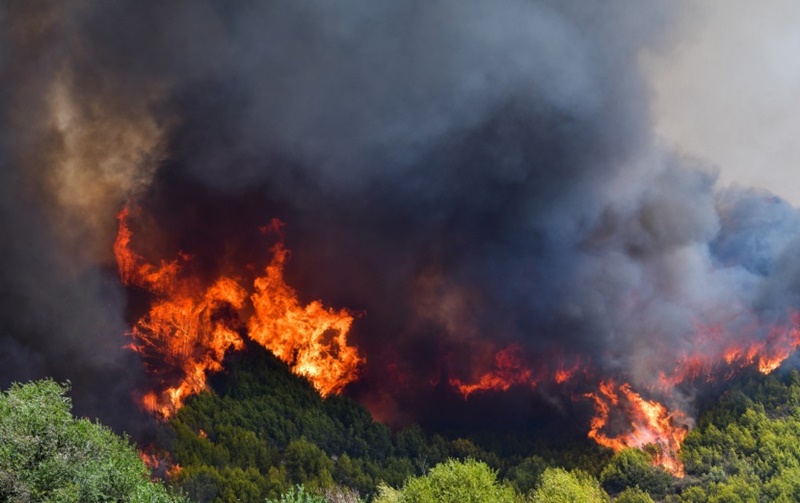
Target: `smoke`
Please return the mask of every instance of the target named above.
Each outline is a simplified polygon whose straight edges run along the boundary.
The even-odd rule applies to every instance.
[[[646,76],[653,89],[653,106],[657,132],[675,146],[719,164],[723,179],[770,190],[796,204],[800,201],[796,190],[797,178],[792,167],[800,163],[800,151],[791,133],[800,127],[798,116],[800,76],[800,40],[792,21],[800,15],[800,4],[785,0],[770,0],[757,5],[744,1],[701,0],[693,3],[691,13],[685,17],[677,43],[648,58]]]
[[[145,247],[169,260],[180,250],[202,256],[242,253],[245,264],[267,261],[245,235],[277,217],[286,222],[287,246],[292,252],[286,279],[302,296],[363,313],[354,326],[354,340],[367,357],[362,379],[349,390],[380,414],[402,419],[430,415],[450,377],[469,379],[492,367],[495,352],[514,343],[532,366],[546,354],[572,354],[604,375],[622,375],[643,387],[656,385],[659,371],[674,369],[675,358],[695,350],[699,326],[721,326],[734,337],[766,337],[766,325],[787,322],[800,288],[793,258],[799,221],[797,210],[771,195],[743,188],[719,186],[714,168],[665,149],[654,137],[650,95],[639,60],[674,44],[685,6],[674,2],[618,0],[600,3],[512,0],[500,4],[483,0],[304,2],[86,2],[72,5],[43,1],[4,5],[0,13],[3,28],[0,151],[2,253],[0,373],[3,382],[53,374],[81,381],[89,402],[111,385],[128,397],[135,382],[96,377],[126,375],[137,360],[124,350],[129,298],[115,277],[111,253],[116,213],[131,197],[141,205],[151,227]],[[108,406],[97,402],[86,410],[109,415]]]

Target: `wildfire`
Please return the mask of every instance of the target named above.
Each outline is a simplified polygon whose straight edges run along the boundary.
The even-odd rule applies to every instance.
[[[156,451],[151,445],[144,450],[138,450],[140,459],[150,471],[152,480],[156,481],[163,478],[172,479],[176,478],[181,473],[181,466],[178,464],[173,464],[169,453],[165,451]]]
[[[732,377],[737,370],[748,367],[754,367],[763,374],[769,374],[778,368],[800,345],[800,314],[793,313],[790,326],[776,325],[766,328],[767,336],[758,337],[758,326],[742,330],[744,334],[735,339],[720,326],[699,326],[695,335],[695,353],[679,355],[675,366],[670,372],[662,373],[660,378],[662,390],[668,390],[682,383],[702,379],[708,382]]]
[[[450,385],[460,392],[467,399],[472,393],[491,390],[498,391],[507,391],[511,386],[520,385],[528,385],[534,388],[537,383],[531,370],[524,366],[520,357],[521,347],[517,345],[511,345],[499,351],[495,356],[496,369],[481,375],[475,383],[466,383],[457,378],[450,378]]]
[[[130,333],[133,340],[127,347],[141,354],[148,370],[161,379],[158,388],[143,394],[142,404],[148,410],[166,419],[180,409],[186,397],[205,389],[208,374],[220,371],[226,351],[242,349],[244,343],[240,333],[247,332],[252,339],[271,350],[297,373],[307,377],[323,396],[337,392],[356,378],[358,366],[364,361],[354,346],[348,345],[347,335],[354,317],[344,310],[336,311],[324,308],[318,300],[302,307],[295,291],[284,282],[282,271],[289,254],[280,240],[272,249],[273,257],[263,276],[255,278],[251,295],[234,277],[221,276],[207,286],[185,271],[192,258],[182,253],[178,259],[153,265],[131,249],[133,234],[128,224],[131,212],[126,208],[118,215],[119,230],[114,249],[123,284],[144,288],[154,296],[149,311],[136,321]],[[249,307],[248,300],[252,303],[253,316],[247,322],[243,319]],[[271,228],[277,228],[277,220]]]
[[[755,368],[764,374],[769,374],[780,366],[800,345],[800,315],[794,314],[788,326],[777,325],[767,328],[751,327],[732,335],[721,326],[698,326],[696,333],[692,334],[692,352],[676,355],[674,367],[663,370],[653,369],[658,381],[640,387],[645,393],[669,397],[678,386],[695,383],[699,380],[707,382],[731,378],[738,370],[748,367]],[[591,420],[588,436],[599,444],[617,451],[630,447],[639,448],[650,445],[658,447],[652,462],[676,476],[683,476],[683,467],[677,455],[688,432],[688,416],[681,410],[672,411],[657,401],[643,398],[627,381],[619,384],[613,379],[605,379],[596,384],[598,390],[580,395],[594,401],[595,415]],[[575,375],[582,373],[582,383],[591,382],[590,375],[596,375],[577,358],[572,365],[565,365],[563,356],[551,356],[538,365],[536,373],[521,358],[522,348],[513,345],[496,352],[495,368],[478,376],[475,380],[466,382],[456,378],[450,378],[450,385],[465,398],[476,392],[501,391],[520,385],[535,387],[544,382],[575,385]],[[609,434],[609,430],[620,433]]]
[[[516,344],[512,344],[496,352],[494,359],[494,368],[482,374],[474,382],[466,382],[456,377],[450,377],[449,384],[462,395],[465,399],[474,393],[492,391],[505,391],[514,386],[526,386],[534,388],[545,382],[552,382],[558,384],[563,384],[571,380],[584,369],[580,358],[573,358],[571,363],[567,364],[565,358],[560,356],[550,358],[548,363],[539,364],[536,373],[522,360],[522,347]]]
[[[345,310],[336,311],[324,308],[319,301],[314,301],[304,307],[300,305],[295,291],[284,282],[283,269],[289,254],[281,241],[272,248],[273,255],[272,262],[267,266],[264,276],[257,278],[254,283],[254,292],[251,297],[255,312],[248,325],[249,337],[270,350],[279,358],[288,363],[295,373],[307,377],[323,396],[338,392],[348,383],[356,379],[356,370],[363,360],[355,347],[347,345],[347,335],[353,320],[352,315]]]
[[[678,452],[688,432],[688,428],[678,423],[685,422],[685,416],[679,411],[670,413],[664,405],[652,400],[646,400],[633,390],[628,382],[618,386],[612,379],[600,382],[598,392],[584,395],[594,400],[596,413],[590,424],[588,436],[599,444],[617,451],[630,447],[642,448],[647,445],[656,445],[660,450],[653,462],[663,467],[675,476],[683,477],[684,473],[683,465],[678,458]],[[603,432],[609,423],[612,408],[623,411],[630,430],[614,437]]]

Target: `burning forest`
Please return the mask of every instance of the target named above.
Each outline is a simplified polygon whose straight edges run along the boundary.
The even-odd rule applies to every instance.
[[[652,2],[646,7],[623,0],[593,4],[524,0],[497,5],[479,0],[404,3],[360,1],[336,8],[328,4],[108,2],[90,0],[75,6],[51,1],[12,3],[0,7],[2,79],[0,137],[0,257],[0,375],[3,384],[51,376],[72,381],[77,411],[135,433],[174,420],[190,398],[211,389],[210,380],[231,372],[225,361],[255,345],[271,353],[323,397],[349,396],[391,427],[462,424],[471,413],[495,422],[493,404],[509,402],[570,424],[591,442],[619,453],[628,448],[650,449],[652,463],[679,478],[687,473],[680,453],[697,422],[699,396],[745,373],[791,369],[800,340],[800,212],[792,203],[763,189],[730,183],[724,167],[686,152],[663,139],[653,66],[679,45],[693,10],[681,2]]]

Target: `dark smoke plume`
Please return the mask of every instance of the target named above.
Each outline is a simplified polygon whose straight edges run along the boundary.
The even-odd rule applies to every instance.
[[[698,324],[722,325],[733,333],[745,326],[784,322],[798,303],[800,273],[793,262],[800,222],[796,209],[771,196],[742,188],[719,188],[712,169],[663,149],[653,137],[648,93],[637,61],[642,53],[666,47],[683,6],[676,2],[619,0],[604,2],[446,0],[397,2],[380,0],[276,2],[164,1],[68,3],[53,1],[7,2],[0,6],[0,111],[0,382],[51,375],[72,379],[86,413],[110,417],[137,385],[138,360],[123,349],[128,297],[116,278],[111,250],[118,210],[133,198],[159,227],[149,237],[170,252],[210,249],[223,254],[228,239],[252,253],[258,246],[238,238],[277,217],[286,223],[287,247],[293,252],[286,279],[305,297],[362,312],[353,335],[369,361],[350,391],[382,415],[398,421],[425,416],[450,376],[468,378],[491,367],[495,351],[516,343],[530,363],[551,352],[570,352],[605,375],[620,374],[649,386],[677,353],[690,350]]]

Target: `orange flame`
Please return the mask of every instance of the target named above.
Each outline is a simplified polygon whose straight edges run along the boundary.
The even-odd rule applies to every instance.
[[[142,398],[144,408],[164,418],[169,418],[181,407],[186,397],[206,389],[207,374],[222,370],[222,362],[227,351],[241,349],[244,343],[239,332],[244,332],[243,313],[247,308],[248,292],[234,278],[221,276],[208,287],[203,287],[200,281],[185,274],[184,267],[192,258],[181,254],[180,259],[154,266],[131,249],[132,233],[128,225],[130,211],[126,208],[118,215],[119,231],[114,247],[120,275],[124,284],[141,287],[151,292],[155,297],[149,311],[135,323],[130,334],[134,340],[127,347],[142,354],[150,371],[161,376],[160,389],[148,391]],[[273,249],[273,257],[263,276],[254,280],[254,292],[249,297],[255,313],[248,323],[251,338],[269,349],[290,365],[293,371],[308,378],[322,395],[339,392],[347,384],[356,378],[358,366],[364,361],[354,346],[349,346],[346,337],[354,317],[343,310],[337,312],[323,307],[318,300],[304,307],[299,304],[296,292],[284,283],[282,271],[289,253],[280,241]]]
[[[144,450],[139,449],[138,453],[140,458],[144,464],[151,472],[151,478],[154,482],[160,478],[173,479],[179,475],[182,469],[179,464],[173,464],[169,453],[165,451],[160,451],[157,453],[151,446]]]
[[[679,411],[670,413],[664,405],[652,400],[647,400],[631,389],[631,385],[627,383],[617,386],[613,380],[601,381],[598,393],[587,393],[586,396],[594,400],[596,414],[591,421],[588,436],[599,444],[617,451],[630,447],[642,448],[647,445],[655,445],[659,447],[659,452],[654,460],[654,465],[660,465],[677,477],[684,477],[684,468],[678,457],[681,445],[688,432],[688,428],[677,423],[685,420],[685,416]],[[608,424],[612,405],[616,408],[624,401],[624,409],[630,431],[613,437],[603,432]]]
[[[522,385],[536,386],[537,382],[534,378],[532,371],[524,366],[520,358],[521,347],[513,344],[497,352],[495,356],[495,369],[480,376],[476,382],[466,383],[457,378],[451,378],[449,382],[466,400],[474,392],[493,391],[507,391],[511,386]]]
[[[289,253],[281,241],[273,247],[273,257],[263,276],[256,279],[254,283],[255,292],[250,296],[255,312],[248,325],[249,337],[271,351],[279,358],[289,364],[293,372],[308,378],[323,396],[339,392],[347,384],[355,380],[357,367],[364,361],[354,346],[348,346],[347,335],[353,320],[352,315],[345,310],[336,311],[324,308],[319,301],[314,301],[304,307],[300,305],[295,291],[284,282],[283,269]]]
[[[658,384],[646,387],[646,391],[669,395],[677,386],[700,379],[710,382],[719,379],[730,379],[739,368],[754,367],[764,374],[769,374],[780,366],[800,345],[800,314],[794,313],[789,326],[776,325],[769,328],[766,338],[758,327],[740,330],[735,338],[721,326],[699,326],[692,339],[692,353],[678,354],[673,368],[658,372]],[[677,456],[688,429],[687,415],[679,410],[671,412],[659,402],[645,399],[633,390],[629,382],[618,386],[612,379],[599,382],[599,392],[583,394],[595,401],[595,416],[591,421],[588,436],[600,444],[618,451],[627,447],[640,447],[650,444],[657,446],[659,451],[654,458],[654,463],[663,467],[675,476],[683,476],[683,467]],[[544,382],[563,384],[573,379],[584,363],[578,358],[572,366],[564,365],[564,357],[551,357],[538,367],[536,374],[520,360],[521,347],[513,345],[496,352],[495,368],[481,375],[473,382],[465,382],[457,378],[450,378],[450,385],[466,399],[473,393],[487,391],[505,391],[512,386],[523,385],[535,387]],[[627,417],[625,424],[614,424],[615,428],[628,430],[616,436],[609,436],[605,431],[612,414]],[[591,370],[583,367],[583,375],[589,377]]]
[[[475,380],[471,382],[466,382],[456,377],[451,377],[449,381],[450,386],[460,393],[465,399],[474,393],[492,391],[505,391],[514,386],[526,386],[535,388],[544,382],[549,382],[561,385],[573,379],[579,372],[586,373],[582,360],[576,357],[571,358],[571,363],[567,364],[567,359],[558,355],[551,355],[550,362],[539,365],[536,372],[532,371],[521,359],[522,347],[516,344],[512,344],[496,352],[494,359],[494,368],[482,374]]]
[[[702,378],[708,382],[721,378],[728,379],[739,369],[754,367],[763,374],[769,374],[778,368],[800,345],[800,314],[792,313],[790,326],[775,325],[768,328],[767,337],[757,337],[758,327],[743,330],[746,334],[735,339],[725,332],[722,326],[699,326],[695,338],[695,352],[691,354],[683,354],[678,357],[675,366],[670,373],[661,373],[660,379],[662,390],[668,390],[682,383]]]

